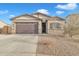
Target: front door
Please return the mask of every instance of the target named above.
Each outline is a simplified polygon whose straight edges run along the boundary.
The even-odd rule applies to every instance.
[[[42,25],[42,33],[46,33],[46,22],[43,22]]]

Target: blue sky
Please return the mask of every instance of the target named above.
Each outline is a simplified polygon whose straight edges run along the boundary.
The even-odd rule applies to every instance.
[[[0,20],[1,20],[9,24],[11,23],[10,19],[16,16],[18,16],[22,14],[27,14],[25,13],[31,14],[36,12],[40,12],[51,16],[58,16],[64,18],[70,14],[77,13],[79,13],[79,4],[73,3],[12,3],[14,4],[10,3],[4,3],[0,4]]]

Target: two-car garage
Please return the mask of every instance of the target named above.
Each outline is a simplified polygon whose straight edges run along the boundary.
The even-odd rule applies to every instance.
[[[37,34],[38,32],[38,22],[17,22],[16,25],[16,33],[19,34]]]

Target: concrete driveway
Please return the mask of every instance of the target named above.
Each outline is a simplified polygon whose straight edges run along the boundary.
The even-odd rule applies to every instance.
[[[10,55],[15,56],[19,56],[22,55],[20,56],[24,55],[22,56],[27,55],[33,56],[36,55],[36,51],[38,39],[38,36],[34,35],[20,35],[16,34],[18,35],[0,35],[0,55],[9,56],[7,55],[12,56]]]

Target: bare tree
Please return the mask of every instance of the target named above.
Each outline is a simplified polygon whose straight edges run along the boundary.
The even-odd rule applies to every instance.
[[[79,15],[77,14],[73,14],[66,17],[66,25],[64,27],[64,32],[65,34],[69,34],[69,36],[73,37],[71,36],[79,34]]]

